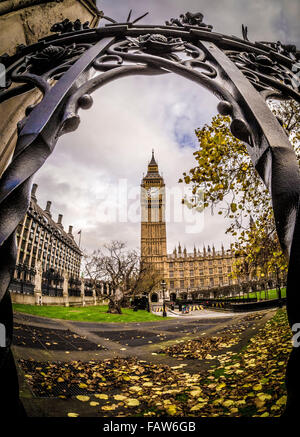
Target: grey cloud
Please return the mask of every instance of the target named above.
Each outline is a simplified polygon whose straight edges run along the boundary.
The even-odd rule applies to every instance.
[[[193,12],[199,11],[204,14],[204,22],[213,25],[216,32],[241,36],[241,25],[246,24],[249,28],[249,35],[252,40],[277,40],[282,37],[283,42],[293,42],[299,44],[299,28],[300,2],[296,0],[209,0],[202,1],[196,0],[151,0],[151,2],[144,0],[135,1],[117,0],[112,1],[106,0],[101,0],[98,4],[101,9],[107,14],[118,20],[125,20],[127,16],[129,9],[133,9],[133,16],[137,17],[147,11],[150,11],[149,15],[143,19],[141,23],[150,24],[162,24],[171,17],[179,17],[180,14],[189,10]],[[286,29],[282,29],[282,24],[284,20],[286,23]]]

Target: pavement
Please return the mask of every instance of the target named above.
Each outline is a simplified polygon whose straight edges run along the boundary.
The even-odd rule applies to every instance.
[[[40,398],[38,393],[34,393],[24,377],[24,371],[20,365],[21,360],[33,360],[39,362],[61,363],[75,361],[100,361],[118,357],[125,358],[132,357],[159,365],[178,366],[178,363],[183,364],[185,372],[196,373],[208,368],[214,363],[206,360],[182,360],[178,362],[178,358],[168,356],[159,353],[164,347],[184,341],[217,335],[221,335],[229,331],[243,327],[239,343],[231,348],[238,352],[268,319],[273,315],[275,310],[261,311],[249,314],[235,314],[204,310],[176,318],[154,322],[134,323],[99,323],[70,321],[59,319],[50,319],[22,313],[14,312],[14,338],[13,351],[19,373],[20,389],[20,397],[29,416],[58,416],[66,411],[75,400],[69,399],[67,408],[66,401],[58,398]]]

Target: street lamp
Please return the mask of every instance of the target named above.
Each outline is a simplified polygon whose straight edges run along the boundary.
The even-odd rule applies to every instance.
[[[165,295],[166,287],[166,283],[163,279],[161,282],[161,285],[163,293],[163,317],[166,317],[167,315],[165,305]]]

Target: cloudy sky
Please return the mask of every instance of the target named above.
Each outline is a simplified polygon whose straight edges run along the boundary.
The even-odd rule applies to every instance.
[[[72,224],[78,241],[77,231],[82,230],[81,248],[92,250],[113,239],[126,241],[129,247],[139,247],[140,232],[139,213],[139,186],[153,149],[168,189],[173,190],[179,186],[177,182],[183,172],[194,166],[193,152],[198,148],[194,131],[210,121],[211,117],[216,114],[217,100],[205,90],[178,76],[168,74],[151,78],[139,76],[124,78],[105,86],[93,94],[94,104],[90,110],[80,112],[81,122],[77,131],[61,138],[54,152],[42,169],[36,175],[35,182],[39,184],[38,195],[39,204],[44,208],[47,200],[52,200],[52,212],[55,219],[60,212],[64,215],[63,222],[65,228]],[[193,12],[202,11],[206,24],[212,24],[217,32],[241,36],[241,24],[247,24],[249,40],[280,41],[299,44],[300,0],[201,0],[151,0],[100,0],[97,7],[119,22],[125,21],[129,10],[133,9],[133,19],[147,12],[151,12],[140,23],[159,24],[188,10]],[[201,248],[203,244],[214,244],[219,249],[222,241],[227,247],[231,240],[225,233],[226,224],[221,217],[207,213],[200,217],[190,217],[182,209],[177,195],[172,201],[171,216],[167,223],[168,252],[180,241],[190,252],[194,245]]]

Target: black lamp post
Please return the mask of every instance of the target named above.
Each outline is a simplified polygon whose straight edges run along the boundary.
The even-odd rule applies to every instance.
[[[163,317],[166,317],[167,315],[165,305],[165,295],[166,287],[166,283],[163,279],[161,282],[161,285],[163,293]]]

